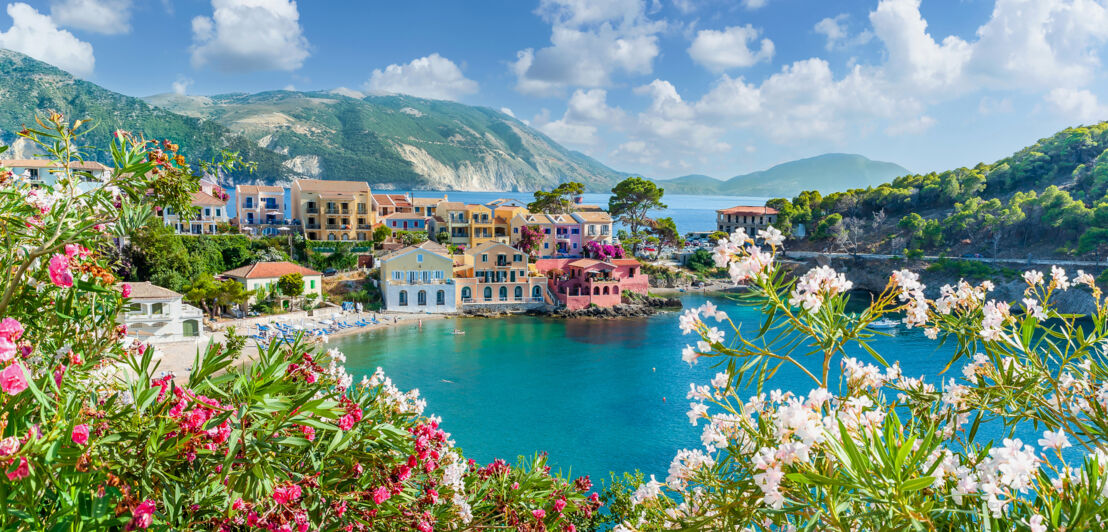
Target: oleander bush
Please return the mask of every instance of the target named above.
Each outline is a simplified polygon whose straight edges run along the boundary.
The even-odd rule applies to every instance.
[[[59,165],[48,184],[34,185],[0,167],[0,293],[0,529],[55,530],[135,529],[190,530],[435,530],[491,528],[574,530],[589,527],[600,505],[587,477],[571,481],[550,474],[543,455],[512,466],[501,460],[482,466],[466,459],[434,416],[427,416],[417,391],[401,392],[380,371],[356,384],[343,368],[343,354],[303,342],[263,349],[249,365],[242,362],[245,340],[235,335],[197,355],[188,376],[159,375],[155,349],[132,337],[117,316],[128,304],[130,287],[115,280],[109,259],[126,233],[121,214],[138,205],[155,204],[185,212],[197,178],[171,142],[153,143],[116,131],[110,150],[115,169],[101,180],[75,167],[86,153],[79,143],[88,126],[54,114],[19,134],[41,146]],[[235,165],[233,153],[204,169],[217,172]]]
[[[945,285],[937,299],[927,300],[917,274],[906,270],[894,271],[885,289],[860,313],[845,312],[851,281],[828,267],[815,268],[798,278],[787,277],[775,262],[782,235],[773,228],[759,233],[760,248],[741,230],[719,243],[714,256],[717,265],[727,268],[734,282],[748,285],[743,301],[760,309],[765,319],[755,336],[744,334],[712,303],[687,311],[679,322],[683,332],[700,338],[681,355],[687,362],[717,361],[722,369],[710,382],[691,384],[689,422],[703,427],[701,448],[677,451],[664,482],[652,478],[627,491],[630,502],[610,505],[621,530],[680,529],[745,530],[1103,530],[1108,527],[1108,382],[1106,307],[1092,276],[1078,270],[1072,278],[1062,268],[1024,273],[1025,297],[1015,306],[988,298],[993,283]],[[903,374],[894,353],[878,353],[872,345],[874,320],[896,317],[954,353],[937,383]],[[1060,314],[1053,301],[1066,290],[1090,290],[1098,305],[1094,316]],[[813,387],[806,394],[767,389],[771,377],[782,367],[804,375]],[[869,361],[848,356],[864,352]]]

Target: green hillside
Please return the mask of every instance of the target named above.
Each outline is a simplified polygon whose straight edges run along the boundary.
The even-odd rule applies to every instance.
[[[825,192],[880,184],[909,171],[894,163],[874,161],[860,155],[832,153],[783,163],[765,170],[737,176],[725,181],[702,175],[691,175],[657,182],[669,192],[696,194],[718,194],[740,196],[768,197],[793,195],[803,190],[817,190]]]
[[[169,138],[181,145],[190,159],[211,159],[223,149],[236,151],[259,165],[256,174],[230,176],[239,181],[286,182],[295,177],[364,180],[382,189],[536,190],[570,180],[584,182],[590,190],[608,190],[623,175],[580,153],[568,150],[512,117],[491,109],[403,96],[370,96],[363,100],[326,92],[307,93],[284,91],[202,97],[163,95],[142,99],[126,96],[76,78],[59,69],[15,52],[0,49],[0,144],[16,142],[15,134],[39,112],[58,111],[69,117],[91,118],[98,125],[88,144],[106,146],[113,130],[124,129],[156,139]],[[7,157],[27,155],[18,142]]]
[[[857,240],[862,249],[898,253],[906,249],[951,254],[978,253],[1012,257],[1081,256],[1098,257],[1108,250],[1108,121],[1100,124],[1066,129],[995,163],[940,172],[905,175],[885,184],[824,195],[805,191],[791,200],[777,199],[768,203],[782,211],[782,225],[805,224],[812,240],[832,240],[844,231],[858,234],[842,239],[849,243]]]
[[[32,123],[37,112],[57,111],[70,118],[91,118],[97,126],[88,139],[88,144],[107,147],[112,132],[117,129],[125,129],[152,139],[171,139],[181,145],[186,156],[193,160],[212,159],[223,149],[238,151],[247,159],[258,163],[258,176],[273,176],[278,179],[283,176],[282,157],[253,143],[218,124],[179,115],[148,105],[140,99],[126,96],[76,78],[50,65],[4,49],[0,50],[0,143],[9,144],[16,140],[15,132]],[[14,150],[5,155],[15,156]]]
[[[567,180],[581,181],[593,190],[606,190],[622,175],[579,153],[570,151],[519,121],[493,109],[400,95],[370,96],[360,99],[329,92],[270,91],[257,94],[232,94],[207,97],[160,95],[147,98],[148,102],[174,112],[216,122],[289,159],[292,170],[299,175],[337,179],[362,178],[385,187],[484,190],[531,190],[550,187]]]

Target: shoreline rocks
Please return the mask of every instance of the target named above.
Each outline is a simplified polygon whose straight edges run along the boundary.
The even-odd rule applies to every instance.
[[[599,307],[593,306],[575,310],[548,307],[515,311],[500,311],[488,309],[473,309],[467,310],[460,316],[476,318],[496,318],[514,315],[541,316],[560,318],[585,318],[610,319],[644,317],[653,315],[660,311],[681,309],[682,305],[680,299],[675,297],[635,296],[614,307]]]

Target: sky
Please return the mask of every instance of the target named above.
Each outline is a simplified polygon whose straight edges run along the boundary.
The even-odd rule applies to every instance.
[[[613,168],[659,179],[697,173],[726,178],[799,158],[830,152],[857,153],[923,173],[994,161],[1063,128],[1108,119],[1108,77],[1099,57],[1108,51],[1108,0],[407,0],[403,1],[277,0],[30,0],[0,4],[0,47],[26,53],[114,91],[138,97],[167,92],[196,95],[273,90],[337,90],[347,94],[402,93],[496,108]]]

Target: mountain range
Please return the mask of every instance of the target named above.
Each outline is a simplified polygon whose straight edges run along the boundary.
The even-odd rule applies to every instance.
[[[608,190],[624,175],[578,152],[568,150],[536,130],[497,110],[399,95],[358,98],[334,92],[278,91],[205,97],[166,95],[150,97],[149,101],[117,93],[71,75],[55,67],[10,50],[0,49],[0,143],[13,145],[5,157],[20,158],[33,155],[34,147],[14,134],[41,112],[56,111],[70,117],[91,118],[97,126],[85,139],[90,146],[106,146],[114,129],[125,129],[152,139],[170,139],[182,146],[186,156],[192,160],[211,159],[224,150],[238,151],[243,158],[258,163],[256,173],[227,175],[229,181],[284,183],[299,177],[364,180],[376,188],[464,190],[533,190],[552,187],[563,181],[581,181],[591,190]]]
[[[688,175],[671,179],[655,181],[669,193],[710,195],[714,194],[740,196],[769,197],[790,197],[804,190],[817,190],[821,193],[879,185],[899,176],[909,174],[908,170],[894,163],[874,161],[857,154],[831,153],[783,163],[761,171],[736,176],[726,180],[721,180],[705,175]]]
[[[489,108],[401,95],[363,95],[350,91],[269,91],[260,93],[201,96],[166,94],[137,98],[114,92],[19,53],[0,48],[0,144],[12,144],[6,158],[25,158],[34,155],[34,146],[14,134],[33,121],[35,114],[54,110],[72,118],[90,118],[97,126],[84,141],[91,146],[107,146],[112,130],[124,129],[151,139],[170,139],[181,145],[189,160],[213,159],[227,149],[258,165],[255,173],[240,172],[226,176],[226,184],[248,182],[284,184],[296,178],[365,180],[378,189],[525,191],[549,188],[566,181],[584,182],[588,191],[605,192],[629,174],[614,170],[580,152],[568,150],[539,131],[505,113]],[[656,181],[671,193],[715,194],[755,196],[787,196],[809,188],[825,191],[868,186],[908,173],[896,164],[873,161],[859,155],[829,154],[797,161],[722,181],[701,174]]]

